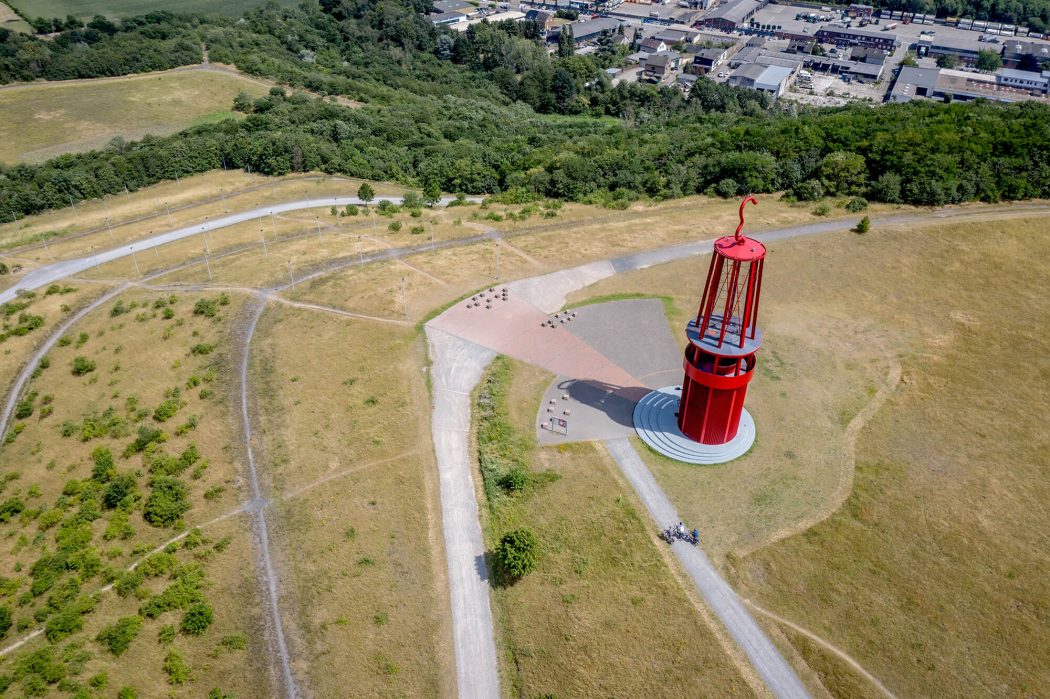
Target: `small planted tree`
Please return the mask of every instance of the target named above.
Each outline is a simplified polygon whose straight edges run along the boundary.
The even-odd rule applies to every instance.
[[[495,549],[493,557],[494,571],[499,581],[504,584],[511,584],[534,570],[536,566],[538,557],[538,542],[534,534],[526,529],[518,529],[504,535]]]
[[[867,233],[870,229],[870,219],[868,216],[864,216],[858,223],[854,229],[855,232],[859,234],[863,234]]]
[[[375,198],[375,192],[372,186],[368,183],[364,181],[359,188],[357,194],[358,198],[362,200],[366,204],[370,203]]]
[[[82,356],[76,356],[72,363],[72,375],[79,376],[92,372],[96,369],[96,364],[94,361]]]

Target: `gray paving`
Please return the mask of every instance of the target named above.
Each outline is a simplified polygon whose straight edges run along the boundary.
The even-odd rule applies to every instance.
[[[732,588],[721,578],[700,547],[677,540],[671,548],[710,608],[722,622],[734,640],[744,652],[768,688],[780,699],[809,697],[808,693],[794,671],[748,612]],[[628,439],[617,439],[604,442],[607,448],[617,462],[659,528],[680,521],[680,517]]]
[[[589,344],[652,390],[666,385],[665,376],[668,372],[681,373],[682,357],[671,331],[662,302],[658,299],[634,299],[590,305],[573,309],[578,315],[563,327]]]
[[[427,325],[426,330],[432,364],[430,368],[433,400],[432,435],[438,468],[443,529],[449,580],[458,695],[462,699],[494,699],[500,696],[498,668],[489,598],[488,573],[473,476],[475,459],[470,447],[471,415],[471,392],[480,379],[484,369],[495,356],[494,352]]]

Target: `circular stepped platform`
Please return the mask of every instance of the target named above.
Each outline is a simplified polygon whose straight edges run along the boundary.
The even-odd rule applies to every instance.
[[[640,438],[656,451],[672,459],[688,463],[702,465],[721,464],[737,458],[746,453],[754,443],[756,434],[754,420],[746,409],[742,410],[737,435],[727,443],[719,445],[707,445],[689,439],[678,428],[676,415],[681,391],[681,386],[669,386],[650,392],[635,405],[633,417],[635,429]]]

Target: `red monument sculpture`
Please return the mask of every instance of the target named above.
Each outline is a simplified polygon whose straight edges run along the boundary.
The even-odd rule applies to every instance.
[[[678,427],[687,438],[708,445],[726,444],[737,435],[746,392],[756,364],[756,353],[762,344],[762,335],[756,326],[763,267],[766,250],[762,244],[741,234],[744,223],[744,207],[749,203],[759,203],[752,195],[741,201],[739,213],[740,222],[734,235],[720,238],[715,243],[707,278],[696,319],[690,321],[686,329],[689,344],[685,351],[684,366],[685,373],[677,417]]]

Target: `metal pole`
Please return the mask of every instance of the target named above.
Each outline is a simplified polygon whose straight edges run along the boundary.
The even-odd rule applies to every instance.
[[[293,273],[292,268],[292,261],[289,259],[288,264],[290,282],[293,292],[295,289],[295,285]]]
[[[277,234],[276,229],[275,218],[273,212],[271,211],[270,213],[271,217],[272,227],[275,240],[277,239]]]
[[[75,204],[71,195],[69,195],[69,198],[71,206],[74,210],[75,214],[77,214],[77,210]]]
[[[125,189],[126,195],[129,199],[130,197],[130,192],[129,192],[127,184],[125,182]]]
[[[173,223],[170,208],[170,206],[166,201],[165,204],[167,210],[167,214],[169,221],[169,226],[173,226]]]
[[[402,283],[403,316],[407,321],[407,299],[406,282],[406,278],[403,276],[401,281]]]
[[[202,226],[202,230],[203,232],[206,248],[210,253],[210,244],[209,246],[207,231],[204,226]]]
[[[108,217],[105,219],[107,227],[111,240],[113,240],[114,239],[110,222]]]
[[[50,252],[50,250],[49,246],[47,242],[47,235],[45,232],[43,239],[42,239],[46,250],[48,254],[51,258],[53,260],[55,259],[54,255]]]
[[[498,241],[496,245],[495,268],[495,279],[499,281],[500,275],[500,250]]]
[[[210,261],[209,256],[207,248],[205,251],[205,257],[208,273],[210,283],[212,280],[212,271],[210,265]]]
[[[321,231],[319,221],[319,216],[315,216],[315,219],[317,227],[317,234],[319,241],[321,237]]]
[[[134,247],[130,248],[135,266],[136,272],[136,276],[141,276],[140,270],[137,261],[137,256],[134,251]]]
[[[431,248],[432,250],[436,249],[435,240],[435,236],[434,231],[433,222],[430,222],[431,240]]]

